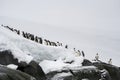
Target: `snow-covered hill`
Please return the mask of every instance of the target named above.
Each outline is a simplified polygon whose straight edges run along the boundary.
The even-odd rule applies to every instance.
[[[20,30],[23,31],[29,32],[36,35],[40,36],[40,37],[48,39],[54,41],[59,41],[65,44],[68,44],[69,46],[69,48],[73,49],[75,47],[77,49],[83,50],[85,53],[86,58],[93,60],[97,52],[98,54],[99,52],[100,60],[101,60],[105,62],[108,62],[109,59],[112,58],[112,63],[115,65],[120,66],[119,62],[118,64],[120,54],[118,53],[120,52],[119,47],[119,33],[120,31],[119,27],[106,27],[102,26],[98,27],[87,27],[79,26],[79,28],[80,30],[65,28],[61,27],[57,27],[52,25],[45,24],[33,22],[25,20],[16,19],[7,17],[0,16],[0,24],[2,24],[7,25]]]
[[[87,58],[83,56],[83,54],[81,55],[72,48],[65,48],[65,46],[53,46],[47,45],[43,43],[41,44],[32,40],[26,38],[20,33],[19,35],[15,32],[9,29],[2,25],[1,27],[0,25],[0,61],[3,66],[4,64],[3,69],[6,64],[5,70],[6,70],[11,67],[10,71],[13,71],[13,68],[18,70],[14,70],[15,71],[19,70],[25,73],[29,74],[29,75],[34,77],[37,80],[78,80],[104,80],[102,79],[109,80],[119,80],[120,78],[119,76],[120,72],[120,68],[116,66],[102,62],[101,60],[97,60],[97,57],[95,61],[91,62],[88,57],[88,59],[84,59]],[[7,77],[2,75],[2,78]],[[6,71],[5,73],[7,76],[7,74],[9,75]],[[0,66],[1,68],[2,70],[2,66]],[[12,53],[12,56],[9,56],[11,55]],[[12,76],[13,78],[15,77],[13,76]],[[44,37],[43,40],[44,42]],[[112,75],[115,74],[117,75]],[[8,55],[9,53],[10,55]],[[13,58],[14,56],[14,60]],[[18,76],[17,78],[19,78]]]
[[[66,67],[66,68],[73,67],[81,66],[81,62],[83,61],[83,57],[81,56],[76,56],[74,51],[71,49],[65,49],[64,47],[58,46],[59,47],[52,46],[48,46],[44,44],[39,44],[35,42],[22,37],[23,36],[18,35],[15,33],[4,27],[0,26],[0,51],[6,50],[10,50],[14,56],[16,58],[20,61],[24,61],[28,63],[32,60],[34,60],[38,62],[43,69],[45,73],[49,73],[47,72],[52,71],[59,69],[62,69]],[[66,62],[72,62],[70,61],[75,61],[71,64],[67,64]]]

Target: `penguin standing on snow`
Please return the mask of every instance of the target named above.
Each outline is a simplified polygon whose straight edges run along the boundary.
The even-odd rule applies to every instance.
[[[11,31],[14,31],[13,28],[10,28]]]
[[[28,40],[29,38],[29,36],[27,32],[26,31],[25,35]]]
[[[25,32],[23,31],[22,30],[22,34],[25,39]]]
[[[47,45],[48,45],[48,43],[46,39],[44,39],[44,44]]]
[[[19,31],[18,29],[17,34],[20,35],[20,30]]]
[[[54,46],[58,46],[57,45],[54,41]]]
[[[58,47],[59,46],[59,42],[57,42]]]
[[[78,56],[78,50],[77,52],[75,48],[73,48],[73,49],[75,56]]]
[[[81,56],[80,50],[78,50],[77,53],[78,56]]]
[[[31,34],[31,40],[34,41],[34,36],[35,35]]]
[[[50,47],[51,45],[51,43],[48,39],[48,43]]]
[[[49,41],[49,45],[51,46],[51,41]]]
[[[62,46],[62,43],[60,43],[60,46]]]
[[[76,50],[77,49],[73,48],[74,52],[76,52]]]
[[[68,49],[68,45],[65,45],[65,48]]]
[[[43,42],[42,38],[40,36],[39,38],[39,43],[42,44]]]
[[[83,50],[82,52],[81,52],[83,57],[85,57],[85,54]]]
[[[39,43],[38,42],[38,37],[36,35],[35,40],[35,42]]]

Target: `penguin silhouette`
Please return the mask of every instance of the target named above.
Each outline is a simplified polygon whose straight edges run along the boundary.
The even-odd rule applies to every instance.
[[[34,41],[34,36],[35,35],[31,34],[31,40]]]
[[[19,31],[18,29],[17,34],[20,35],[20,30]]]
[[[112,64],[112,59],[110,58],[108,62],[108,64]]]
[[[38,37],[36,35],[35,40],[35,42],[39,43],[38,42]]]
[[[82,52],[81,52],[83,57],[85,57],[85,54],[83,50]]]
[[[78,50],[78,56],[81,56],[80,50]]]
[[[68,45],[65,45],[65,48],[68,49]]]
[[[23,31],[22,30],[22,34],[25,39],[25,32]]]
[[[38,37],[38,41],[41,45],[43,42],[41,37]]]

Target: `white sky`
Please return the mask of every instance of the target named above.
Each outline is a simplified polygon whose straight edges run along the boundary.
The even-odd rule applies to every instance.
[[[101,25],[110,24],[108,25],[114,24],[118,25],[120,20],[120,0],[0,0],[0,15],[3,16],[8,16],[12,17],[17,18],[28,20],[40,23],[51,24],[51,25],[69,27],[71,26],[72,27],[74,26],[78,28],[80,26],[88,26],[92,27],[93,26],[95,27],[101,24]]]
[[[50,38],[55,38],[61,41],[62,41],[63,38],[65,39],[63,41],[66,40],[66,42],[70,43],[72,42],[76,47],[81,48],[87,52],[85,53],[92,53],[96,54],[97,52],[102,54],[103,55],[105,54],[107,60],[115,54],[114,59],[113,59],[115,64],[117,63],[117,59],[115,62],[115,59],[119,58],[120,54],[119,51],[120,53],[120,0],[0,0],[0,16],[4,17],[15,18],[13,19],[23,20],[31,22],[40,24],[45,25],[46,29],[48,29],[49,33],[45,32],[49,37]],[[38,34],[37,33],[41,27],[36,27],[36,29],[33,27],[29,25],[30,26],[29,31],[30,31],[36,34]],[[56,29],[60,29],[58,30],[53,32],[50,28],[54,28],[53,27]],[[2,21],[0,21],[1,23],[3,20],[1,17],[0,17]],[[23,28],[19,28],[24,30],[25,28],[25,27]],[[9,25],[13,25],[12,23]],[[28,27],[26,27],[27,31]],[[5,21],[7,22],[8,21],[4,20]],[[113,55],[108,55],[111,54]]]

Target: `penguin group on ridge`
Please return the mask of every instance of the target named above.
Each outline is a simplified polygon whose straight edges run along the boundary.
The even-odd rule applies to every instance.
[[[59,46],[63,46],[63,44],[57,41],[58,42],[54,42],[46,39],[41,39],[43,38],[33,35],[33,34],[22,31],[12,28],[11,28],[8,26],[1,25],[1,26],[6,28],[13,32],[17,33],[18,35],[22,35],[24,38],[34,41],[40,44],[44,44],[48,46],[55,46],[55,47]],[[73,49],[76,56],[80,56],[85,57],[85,55],[84,51],[76,50],[74,47]],[[94,61],[99,61],[99,54],[97,53],[95,57]],[[108,62],[108,64],[112,64],[112,59],[110,58]],[[65,48],[66,49],[68,49],[68,45],[66,43]]]
[[[20,30],[15,29],[11,28],[8,26],[1,25],[1,26],[6,28],[18,34],[19,36],[20,34]]]
[[[80,56],[85,57],[85,55],[84,51],[76,50],[74,47],[73,49],[75,56]]]
[[[59,41],[55,42],[45,39],[41,39],[43,38],[33,35],[33,34],[22,31],[12,28],[11,28],[8,26],[1,25],[1,26],[6,28],[13,32],[17,33],[18,35],[22,35],[24,38],[34,41],[38,43],[47,45],[48,46],[62,46],[62,43],[58,42]]]

